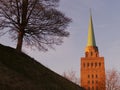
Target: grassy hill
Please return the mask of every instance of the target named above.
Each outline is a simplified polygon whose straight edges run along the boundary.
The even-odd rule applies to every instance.
[[[23,53],[20,53],[16,52],[16,50],[12,48],[1,45],[0,46],[0,90],[83,90],[82,88],[75,84],[71,82],[59,75],[47,68],[41,64],[39,63],[35,60],[27,55]]]

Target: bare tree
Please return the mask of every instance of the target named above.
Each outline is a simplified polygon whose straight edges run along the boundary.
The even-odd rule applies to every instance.
[[[109,70],[106,74],[106,90],[120,90],[120,73],[113,69],[114,70]]]
[[[9,32],[12,38],[12,39],[17,40],[17,44],[16,49],[19,51],[21,51],[23,43],[24,42],[28,45],[37,47],[38,49],[43,51],[47,51],[49,47],[53,47],[53,45],[60,45],[63,41],[63,37],[65,37],[69,36],[69,32],[65,31],[66,27],[67,27],[71,20],[62,13],[55,8],[58,6],[59,0],[0,0],[0,30],[1,28],[0,34],[3,35]]]
[[[104,78],[102,78],[101,78],[101,82],[98,82],[99,87],[98,90],[116,90],[120,90],[120,74],[117,70],[113,69],[112,70],[108,70],[106,73],[106,79],[105,77],[106,81],[107,82],[104,82]],[[64,77],[73,82],[79,85],[80,84],[79,79],[78,77],[77,79],[76,72],[72,70],[71,70],[67,72],[65,72],[63,73],[63,77]],[[105,88],[106,85],[106,89]],[[102,80],[103,79],[103,82]]]
[[[76,75],[76,72],[72,70],[71,70],[67,72],[65,72],[63,73],[63,77],[64,77],[69,80],[79,85],[80,85],[79,79]]]

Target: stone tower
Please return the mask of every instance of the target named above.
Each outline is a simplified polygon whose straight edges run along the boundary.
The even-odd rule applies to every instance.
[[[81,85],[83,87],[87,90],[106,90],[105,87],[105,72],[104,61],[104,57],[100,57],[99,55],[99,51],[97,46],[96,45],[95,37],[94,32],[92,19],[92,15],[90,15],[89,25],[88,30],[88,40],[87,45],[85,49],[85,57],[82,57],[81,60]]]

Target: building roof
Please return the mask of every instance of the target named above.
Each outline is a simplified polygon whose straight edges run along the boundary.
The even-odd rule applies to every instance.
[[[96,46],[95,36],[94,33],[94,29],[93,24],[91,11],[90,13],[89,25],[88,30],[88,39],[87,46]]]

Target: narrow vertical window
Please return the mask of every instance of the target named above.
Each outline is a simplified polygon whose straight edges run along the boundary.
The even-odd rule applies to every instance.
[[[91,67],[93,67],[93,63],[91,63]]]
[[[99,66],[101,66],[101,63],[99,63]]]
[[[90,84],[90,81],[88,79],[88,84]]]
[[[96,73],[96,78],[98,78],[98,75]]]
[[[91,51],[91,56],[93,56],[93,53]]]
[[[88,57],[88,52],[86,52],[86,57]]]
[[[98,86],[96,86],[96,90],[98,90]]]
[[[94,75],[92,73],[92,78],[94,78]]]
[[[83,63],[84,68],[85,67],[85,63]]]
[[[89,67],[89,63],[87,63],[87,67]]]
[[[88,75],[88,78],[90,78],[90,75]]]

